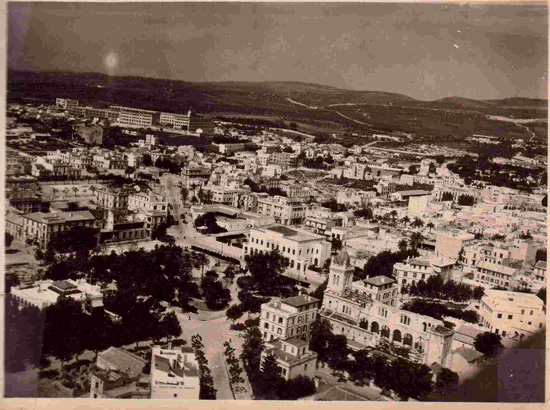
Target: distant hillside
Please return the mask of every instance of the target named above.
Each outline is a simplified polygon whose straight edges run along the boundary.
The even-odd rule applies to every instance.
[[[53,102],[56,97],[78,99],[82,104],[103,107],[113,104],[169,112],[187,112],[190,108],[201,113],[242,117],[251,117],[298,123],[303,131],[348,132],[372,133],[397,131],[419,135],[468,137],[475,133],[491,135],[500,135],[511,138],[530,138],[534,133],[541,138],[546,138],[547,123],[533,124],[528,127],[520,127],[488,116],[531,119],[536,118],[546,118],[548,100],[517,98],[481,101],[460,97],[449,97],[431,101],[421,101],[402,94],[376,91],[357,91],[310,83],[277,81],[269,82],[214,82],[198,83],[131,76],[113,77],[99,73],[87,73],[83,74],[54,72],[40,73],[8,70],[7,97],[8,102],[35,101]]]

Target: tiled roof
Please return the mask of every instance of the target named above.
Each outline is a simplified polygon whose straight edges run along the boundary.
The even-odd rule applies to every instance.
[[[128,374],[132,378],[139,376],[147,363],[147,361],[123,349],[115,347],[110,347],[109,349],[99,354],[99,356],[120,371]]]
[[[376,286],[380,286],[393,283],[395,282],[395,280],[387,277],[385,276],[379,275],[381,276],[371,277],[373,278],[368,278],[364,280],[365,284],[370,284]]]
[[[292,345],[296,347],[301,347],[307,345],[308,343],[301,339],[297,337],[294,337],[284,340],[284,342]]]
[[[453,351],[453,354],[458,354],[461,356],[469,363],[484,356],[484,355],[476,350],[469,348],[463,346]]]
[[[162,356],[155,355],[154,359],[155,365],[155,369],[166,373],[169,373],[171,368],[170,365],[170,361],[169,359]]]
[[[281,303],[296,307],[304,306],[305,305],[316,302],[319,302],[319,300],[315,298],[308,295],[299,295],[282,300]]]
[[[283,236],[294,236],[298,234],[298,232],[292,229],[288,228],[284,226],[276,225],[265,228],[271,231],[283,234]]]

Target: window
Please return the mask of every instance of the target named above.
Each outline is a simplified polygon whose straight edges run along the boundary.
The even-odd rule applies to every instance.
[[[525,312],[525,311],[523,308],[521,311],[522,316],[524,314]]]
[[[282,329],[281,328],[277,328],[277,334],[281,335],[282,333]]]
[[[269,324],[268,323],[264,323],[264,327],[265,329],[269,329]]]
[[[174,394],[174,398],[177,398],[179,396],[176,394]]]
[[[304,364],[304,371],[307,371],[307,364],[308,363]]]
[[[97,398],[97,394],[94,394],[94,398]]]
[[[96,380],[95,387],[97,390],[99,388],[99,384]]]
[[[498,319],[502,318],[502,314],[498,313],[500,314],[497,314],[497,318],[500,318]]]
[[[531,315],[533,315],[533,311],[531,309],[530,314]]]
[[[513,319],[513,315],[508,315],[508,319],[510,320]]]
[[[278,323],[281,324],[283,323],[283,318],[281,317],[278,318]]]
[[[532,323],[533,322],[528,322],[528,325],[531,325]]]
[[[270,319],[270,312],[266,312],[266,319]]]

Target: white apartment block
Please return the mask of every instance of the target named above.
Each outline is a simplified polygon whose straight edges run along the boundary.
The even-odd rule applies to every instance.
[[[317,358],[317,354],[309,350],[308,344],[310,332],[316,319],[317,313],[320,307],[320,301],[308,295],[300,295],[281,300],[274,300],[262,305],[260,320],[260,328],[265,345],[261,355],[262,362],[269,355],[273,355],[277,362],[279,373],[286,381],[300,375],[313,378],[315,374]]]
[[[257,212],[261,214],[274,217],[277,223],[284,225],[291,225],[300,224],[304,219],[306,212],[306,205],[301,202],[302,201],[280,196],[273,196],[275,197],[258,198],[257,208]]]
[[[309,341],[309,333],[315,321],[317,312],[321,305],[319,300],[307,295],[301,295],[281,300],[277,299],[263,304],[261,308],[260,325],[262,336],[265,341],[271,341],[277,339],[286,339],[294,337],[298,337],[305,341]]]
[[[176,129],[188,129],[190,121],[190,118],[188,114],[176,114],[160,112],[160,124],[165,125],[172,125]]]
[[[450,257],[451,258],[457,259],[462,248],[473,243],[475,239],[475,235],[456,229],[447,230],[443,229],[437,232],[436,239],[436,245],[435,250],[437,255]]]
[[[287,269],[292,272],[299,273],[305,273],[308,266],[312,265],[317,267],[322,266],[325,262],[330,257],[332,244],[326,240],[326,237],[312,233],[307,231],[290,228],[280,225],[272,225],[265,227],[259,227],[251,229],[248,240],[244,245],[242,251],[242,259],[247,255],[262,253],[268,253],[275,249],[283,256],[289,259],[289,265]]]
[[[199,373],[194,351],[191,347],[182,347],[179,349],[164,349],[159,346],[154,346],[152,350],[151,361],[151,399],[164,399],[195,400],[199,400],[200,384]]]
[[[485,290],[485,294],[482,299],[478,313],[480,316],[481,324],[490,331],[505,336],[521,339],[526,336],[529,336],[546,327],[545,322],[544,302],[534,294],[496,290],[492,289],[490,290]]]
[[[147,127],[152,125],[152,114],[141,113],[135,112],[123,111],[119,113],[117,122],[122,125],[129,125],[143,127]]]

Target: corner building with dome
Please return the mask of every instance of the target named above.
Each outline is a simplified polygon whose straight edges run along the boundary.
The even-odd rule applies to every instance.
[[[435,362],[446,368],[451,368],[452,350],[454,331],[445,327],[443,321],[400,309],[399,297],[400,293],[398,285],[394,279],[382,275],[353,282],[354,268],[346,251],[342,250],[332,258],[328,283],[319,314],[330,322],[333,332],[346,336],[350,348],[356,350],[387,344],[392,344],[397,347],[409,349],[409,359],[430,366]]]

